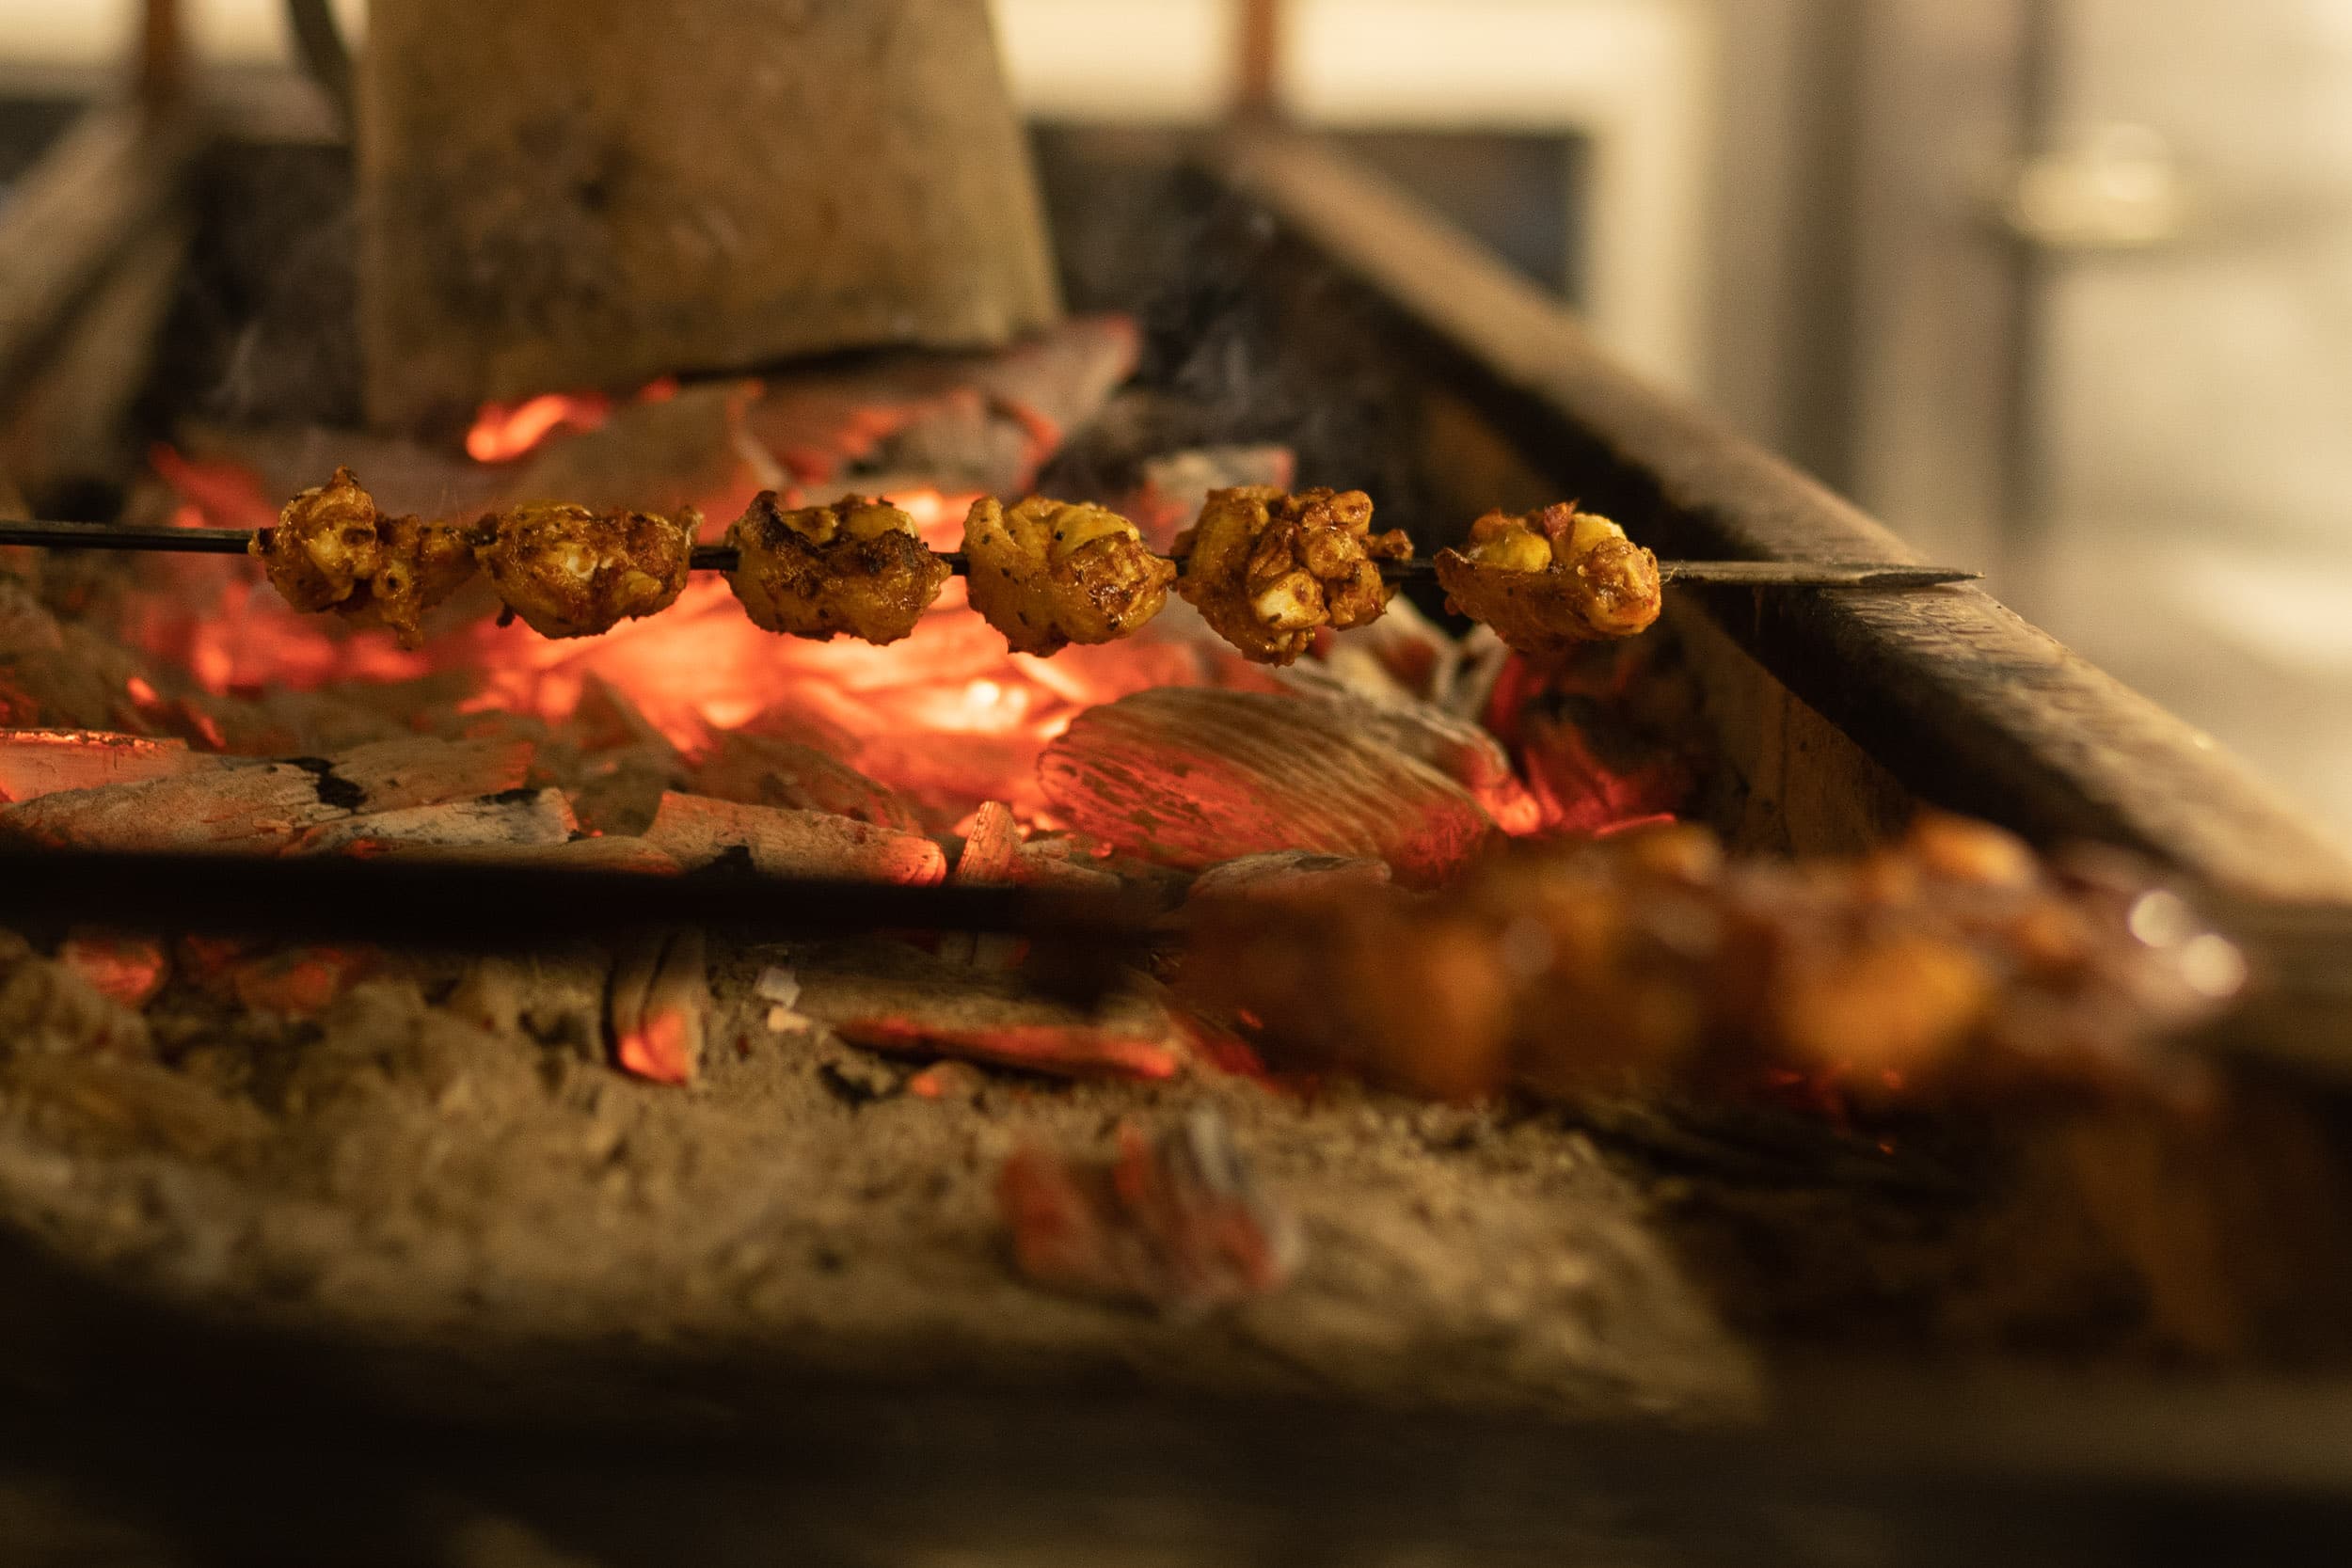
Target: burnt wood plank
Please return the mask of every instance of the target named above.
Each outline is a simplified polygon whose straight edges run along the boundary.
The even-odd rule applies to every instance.
[[[2001,821],[2043,843],[2085,837],[2133,847],[2242,896],[2311,901],[2352,898],[2352,859],[2201,733],[2121,684],[1977,589],[1881,595],[1707,590],[1701,601],[1727,631],[1794,693],[1851,736],[1919,797]],[[1378,177],[1298,133],[1258,127],[1232,134],[1211,155],[1226,183],[1270,209],[1299,241],[1375,293],[1473,384],[1558,482],[1619,518],[1663,554],[1772,560],[1916,561],[1896,534],[1816,482],[1617,367],[1555,303]]]

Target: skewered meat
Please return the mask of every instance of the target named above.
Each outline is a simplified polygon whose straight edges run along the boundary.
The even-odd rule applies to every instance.
[[[968,564],[970,603],[1005,638],[1014,652],[1051,656],[1071,642],[1104,643],[1131,634],[1159,613],[1178,572],[1174,562],[1151,552],[1134,523],[1098,505],[1067,503],[1034,496],[1008,509],[992,498],[977,500],[967,515],[963,546]]]
[[[262,561],[270,581],[294,609],[308,613],[331,610],[360,624],[390,628],[405,648],[421,644],[421,616],[454,594],[476,570],[471,541],[464,531],[445,523],[424,523],[414,516],[385,517],[347,467],[339,467],[327,484],[301,491],[282,509],[278,526],[256,536],[248,551]]]
[[[741,554],[728,579],[753,622],[764,629],[820,641],[844,633],[880,646],[907,637],[938,595],[950,573],[947,563],[925,546],[909,514],[885,502],[849,496],[827,506],[786,510],[773,491],[762,491],[729,530],[727,539]]]
[[[2208,1017],[2244,979],[2237,952],[2137,869],[2083,856],[2045,863],[2010,836],[1978,822],[1928,815],[1901,843],[1853,861],[1727,863],[1705,831],[1685,827],[1631,834],[1577,850],[1499,854],[1434,900],[1367,887],[1197,905],[1184,984],[1197,999],[1263,1021],[1268,1046],[1419,1093],[1471,1099],[1515,1083],[1558,1096],[1636,1086],[1755,1085],[1777,1073],[1860,1099],[1972,1094],[2008,1086],[2164,1085],[2160,1042]]]
[[[1518,517],[1491,512],[1471,525],[1470,550],[1442,549],[1435,561],[1451,609],[1490,626],[1511,648],[1532,656],[1556,655],[1579,644],[1637,635],[1654,623],[1661,610],[1661,579],[1655,555],[1629,541],[1617,524],[1565,502]]]
[[[690,507],[674,517],[626,510],[596,512],[572,503],[526,504],[484,520],[489,534],[475,549],[505,606],[548,639],[600,635],[623,620],[656,614],[675,601],[685,583],[700,515]]]
[[[1377,561],[1409,559],[1412,546],[1400,530],[1371,535],[1372,501],[1360,491],[1335,492],[1321,487],[1294,495],[1256,486],[1212,491],[1197,523],[1175,541],[1175,554],[1186,563],[1178,590],[1216,631],[1253,662],[1289,665],[1309,649],[1316,626],[1344,629],[1367,624],[1382,613],[1391,591],[1380,577]]]

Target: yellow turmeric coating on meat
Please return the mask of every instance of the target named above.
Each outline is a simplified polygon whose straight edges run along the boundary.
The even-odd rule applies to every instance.
[[[282,510],[277,526],[257,534],[247,550],[262,562],[269,580],[295,610],[307,612],[332,610],[360,625],[387,626],[405,648],[421,645],[421,616],[453,594],[476,570],[472,542],[467,531],[452,525],[382,514],[347,467],[339,467],[327,484],[300,491]]]
[[[675,516],[623,510],[596,512],[576,504],[548,502],[520,506],[484,519],[485,537],[475,550],[505,606],[544,637],[565,638],[599,635],[626,619],[655,615],[676,599],[686,581],[699,515],[690,507]]]
[[[726,541],[739,551],[738,566],[727,577],[752,621],[764,629],[820,641],[845,633],[879,646],[908,637],[950,576],[947,564],[925,546],[910,515],[893,505],[851,496],[824,506],[786,510],[773,491],[763,491],[729,530]]]
[[[1451,609],[1490,626],[1512,649],[1536,656],[1559,654],[1579,644],[1636,636],[1654,623],[1661,608],[1661,578],[1655,555],[1629,540],[1618,524],[1565,502],[1520,516],[1490,512],[1472,524],[1469,548],[1440,550],[1435,563]]]
[[[1378,561],[1410,559],[1412,546],[1401,531],[1371,534],[1372,501],[1363,492],[1313,489],[1294,495],[1256,486],[1212,491],[1196,524],[1177,538],[1174,551],[1185,566],[1177,592],[1199,610],[1210,626],[1253,662],[1288,665],[1308,650],[1318,626],[1344,629],[1368,624],[1384,611],[1392,590],[1382,580]]]
[[[967,516],[963,545],[972,607],[1004,636],[1014,652],[1049,656],[1070,643],[1104,643],[1130,635],[1160,612],[1178,573],[1175,563],[1152,552],[1135,524],[1104,507],[1032,497],[1008,509],[992,498],[976,501]]]

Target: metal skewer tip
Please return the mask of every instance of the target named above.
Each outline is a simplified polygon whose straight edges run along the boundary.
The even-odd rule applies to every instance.
[[[1669,583],[1753,587],[1905,591],[1978,580],[1982,574],[1951,568],[1883,562],[1699,561],[1662,561],[1661,578]],[[163,553],[245,554],[257,535],[251,531],[199,528],[129,529],[96,523],[43,521],[0,522],[0,545]],[[737,550],[726,545],[697,545],[689,559],[694,569],[727,571],[738,565]],[[1382,562],[1383,575],[1396,581],[1435,577],[1434,562]],[[963,573],[967,566],[961,552],[942,552],[953,572]]]

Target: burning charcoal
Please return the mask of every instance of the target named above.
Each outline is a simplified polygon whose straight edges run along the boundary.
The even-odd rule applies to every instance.
[[[1041,759],[1040,777],[1054,806],[1073,827],[1149,860],[1197,871],[1241,855],[1295,849],[1387,861],[1405,882],[1422,886],[1439,881],[1463,865],[1493,832],[1492,820],[1470,793],[1435,768],[1377,739],[1354,734],[1323,705],[1258,693],[1200,689],[1157,689],[1084,712]]]
[[[1010,809],[999,801],[986,801],[977,810],[950,879],[957,884],[1001,884],[1015,881],[1014,871],[1023,839]]]
[[[1111,1023],[1015,1022],[961,1025],[898,1017],[855,1017],[833,1020],[830,1026],[844,1039],[874,1050],[898,1054],[946,1055],[1064,1077],[1120,1077],[1148,1080],[1172,1079],[1181,1069],[1184,1061],[1162,1027],[1140,1033]]]
[[[789,739],[739,732],[723,734],[691,779],[691,793],[741,803],[832,813],[900,832],[921,832],[922,821],[901,796],[823,750]]]
[[[1426,619],[1408,597],[1392,597],[1388,610],[1376,621],[1346,639],[1333,638],[1315,665],[1293,667],[1285,675],[1317,674],[1363,698],[1382,705],[1421,704],[1457,719],[1474,722],[1482,705],[1463,705],[1461,690],[1465,660],[1464,641]]]
[[[663,795],[686,784],[685,768],[675,750],[665,742],[659,746],[633,746],[598,753],[584,760],[571,775],[570,808],[580,827],[591,832],[619,836],[640,836],[651,826]]]
[[[1032,840],[1017,846],[1009,869],[1009,878],[1015,885],[1088,892],[1113,892],[1124,885],[1123,878],[1089,853],[1067,852],[1060,847],[1068,841]]]
[[[383,955],[371,947],[272,947],[242,953],[215,976],[212,990],[225,985],[238,1005],[257,1013],[280,1013],[288,1018],[316,1018],[350,992],[350,988],[383,969]]]
[[[997,1204],[1010,1233],[1014,1260],[1025,1276],[1051,1291],[1144,1304],[1181,1315],[1200,1312],[1279,1290],[1297,1268],[1302,1247],[1298,1227],[1257,1185],[1218,1114],[1203,1107],[1152,1141],[1134,1124],[1121,1125],[1114,1162],[1068,1158],[1031,1145],[1016,1150],[1000,1169]]]
[[[331,758],[226,766],[199,772],[60,792],[0,810],[0,836],[48,846],[160,850],[244,843],[283,843],[318,825],[363,814],[394,811],[515,789],[521,784],[532,756],[528,744],[411,739],[376,743]]]
[[[519,790],[498,796],[349,817],[309,830],[290,846],[293,852],[373,854],[399,848],[542,847],[567,843],[579,825],[560,790]]]
[[[616,1062],[631,1074],[661,1084],[685,1085],[695,1077],[703,1056],[708,997],[705,940],[699,928],[686,927],[674,932],[653,935],[621,951],[616,958],[609,992],[608,1016]]]
[[[56,959],[101,993],[133,1011],[143,1008],[161,990],[170,975],[169,957],[162,942],[151,936],[76,927],[60,945]]]
[[[986,1090],[987,1079],[976,1068],[959,1061],[950,1060],[935,1063],[914,1073],[905,1081],[904,1092],[915,1098],[938,1101],[972,1101]]]
[[[1502,830],[1519,836],[1544,826],[1542,808],[1514,769],[1510,757],[1492,732],[1473,721],[1455,718],[1436,705],[1398,693],[1376,699],[1350,689],[1321,667],[1302,665],[1281,672],[1283,683],[1326,705],[1329,722],[1361,736],[1381,740],[1408,756],[1428,764],[1467,789]]]
[[[218,759],[191,752],[184,741],[104,732],[45,730],[0,730],[0,803],[21,802],[56,792],[138,782],[219,767]]]
[[[598,428],[544,443],[527,461],[503,474],[500,493],[517,503],[562,496],[592,510],[644,508],[668,515],[692,509],[721,516],[737,512],[758,487],[777,482],[746,457],[757,450],[745,436],[746,408],[756,392],[755,383],[716,382],[684,388],[666,398],[638,401],[619,407]]]
[[[1341,630],[1368,624],[1381,615],[1392,592],[1380,576],[1378,561],[1409,559],[1412,546],[1401,530],[1371,534],[1372,501],[1361,492],[1315,489],[1294,496],[1263,487],[1213,492],[1198,521],[1172,546],[1185,568],[1177,589],[1220,636],[1253,662],[1289,665],[1308,651],[1320,627]]]
[[[666,793],[645,840],[689,869],[707,864],[737,847],[748,851],[754,867],[770,876],[834,877],[918,885],[942,881],[946,870],[944,853],[929,839],[879,828],[828,813],[761,807],[684,794]]]
[[[958,885],[1012,884],[1021,859],[1022,834],[1009,808],[999,801],[985,801],[977,810],[948,881]],[[1002,933],[949,932],[941,937],[938,949],[943,960],[1002,969],[1013,967],[1027,945],[1021,939]]]

